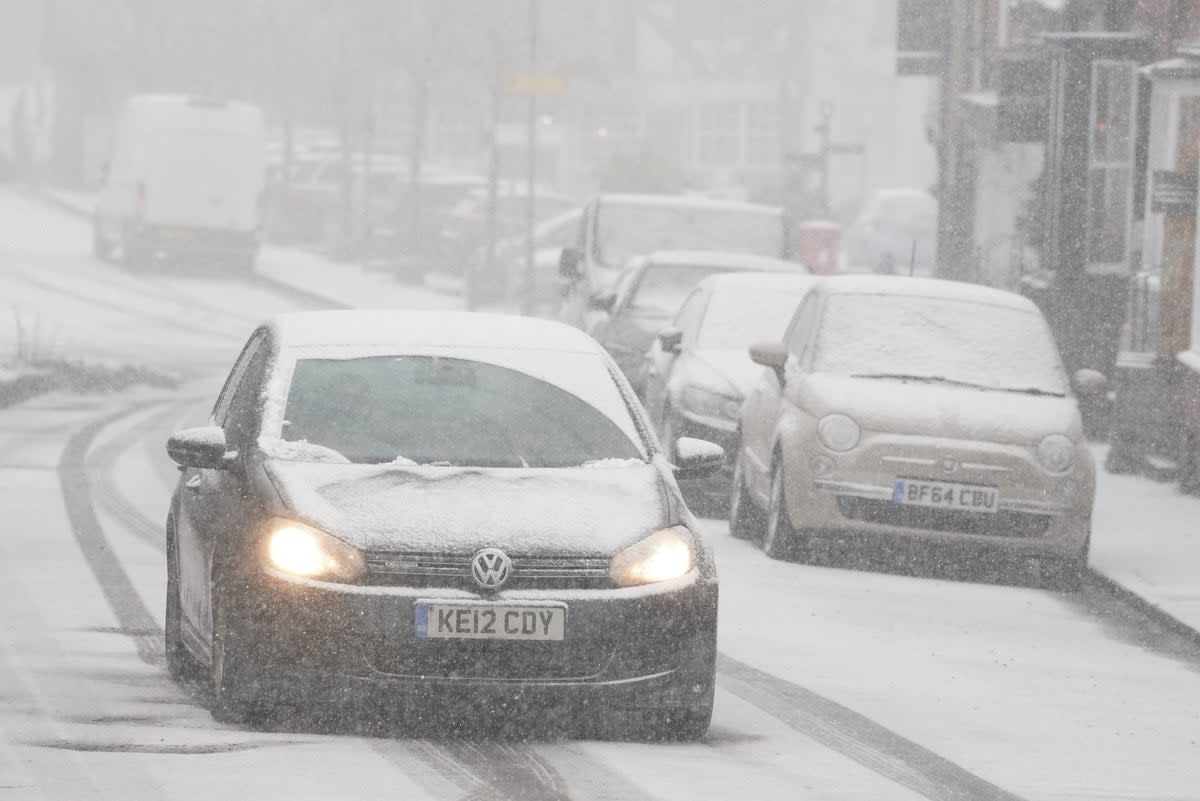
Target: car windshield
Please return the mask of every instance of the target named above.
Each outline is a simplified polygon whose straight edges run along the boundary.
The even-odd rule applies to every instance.
[[[842,375],[968,384],[988,388],[1066,395],[1067,381],[1056,347],[1043,317],[1035,310],[956,299],[898,294],[847,294],[830,297],[817,343],[814,370]]]
[[[709,302],[699,331],[696,346],[702,349],[744,349],[759,340],[780,339],[805,293],[804,289],[788,290],[773,287],[740,287],[716,291]]]
[[[709,208],[696,205],[602,204],[597,216],[596,255],[601,263],[609,267],[620,267],[633,257],[657,250],[712,250],[732,251],[777,258],[784,256],[785,242],[784,227],[780,214],[750,209]]]
[[[678,265],[652,264],[646,268],[632,296],[631,306],[635,308],[670,313],[678,309],[691,291],[708,276],[722,272],[722,268],[706,265]]]
[[[602,372],[611,388],[606,394],[602,382],[587,382],[591,392],[601,392],[609,415],[569,390],[516,369],[482,361],[436,356],[390,355],[351,359],[302,358],[295,363],[281,427],[283,442],[306,444],[337,453],[351,463],[408,463],[487,467],[570,467],[607,459],[636,459],[644,454],[629,434],[632,426],[627,409],[623,418],[613,419],[612,410],[622,409],[616,384]],[[287,453],[299,459],[317,451],[294,447]],[[578,366],[589,371],[604,371],[603,363]],[[596,357],[570,354],[583,362]]]

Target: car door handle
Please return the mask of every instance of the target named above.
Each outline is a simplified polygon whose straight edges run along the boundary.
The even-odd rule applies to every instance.
[[[185,488],[194,491],[198,490],[201,486],[202,482],[201,476],[197,474],[188,479],[185,483]]]

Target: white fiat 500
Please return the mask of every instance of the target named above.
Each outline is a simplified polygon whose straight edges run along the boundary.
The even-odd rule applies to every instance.
[[[1083,439],[1081,417],[1071,389],[1083,394],[1101,392],[1106,380],[1098,372],[1082,370],[1069,382],[1045,319],[1031,301],[1015,294],[961,283],[923,279],[845,276],[821,280],[799,308],[781,342],[761,342],[751,348],[752,359],[767,368],[743,405],[731,498],[731,529],[738,536],[761,536],[764,550],[775,559],[797,555],[818,535],[886,535],[951,544],[972,543],[1040,559],[1063,585],[1075,585],[1087,558],[1094,487],[1094,463]]]

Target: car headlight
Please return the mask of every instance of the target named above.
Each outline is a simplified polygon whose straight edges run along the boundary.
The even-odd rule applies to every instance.
[[[844,452],[852,450],[859,442],[861,435],[860,427],[854,420],[844,414],[828,414],[819,421],[817,428],[818,437],[823,445],[833,452]]]
[[[637,586],[670,580],[684,576],[692,569],[694,561],[694,548],[692,535],[685,526],[677,525],[654,533],[624,549],[613,558],[610,569],[610,577],[617,586],[626,587]]]
[[[280,518],[270,520],[266,528],[264,556],[268,565],[282,572],[301,577],[349,582],[359,579],[366,571],[366,563],[361,553],[355,548],[315,528],[299,522]]]
[[[1075,444],[1067,437],[1060,434],[1053,434],[1044,438],[1037,447],[1037,461],[1048,471],[1055,473],[1063,473],[1070,469],[1073,463],[1075,454]]]
[[[742,400],[701,387],[690,386],[683,389],[681,400],[685,409],[699,416],[711,417],[729,420],[736,420],[740,414]]]

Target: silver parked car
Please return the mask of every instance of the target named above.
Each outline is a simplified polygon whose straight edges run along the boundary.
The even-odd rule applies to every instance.
[[[1064,584],[1074,585],[1087,561],[1095,474],[1093,460],[1084,439],[1079,411],[1047,324],[1032,302],[1015,294],[956,282],[863,276],[822,279],[801,305],[782,340],[759,343],[752,348],[753,359],[767,368],[742,409],[730,508],[732,533],[741,537],[761,536],[765,552],[777,559],[803,553],[814,538],[825,534],[899,537],[949,545],[969,543],[1043,560]],[[1080,394],[1101,391],[1105,378],[1094,371],[1079,371],[1073,383]]]

